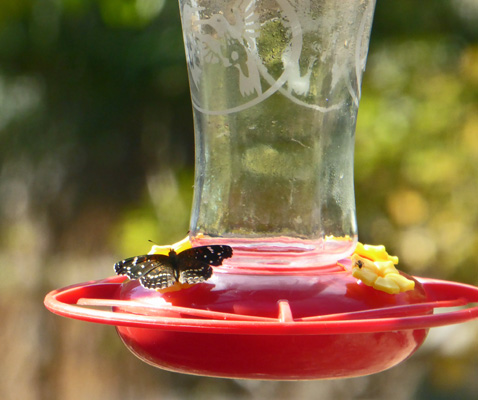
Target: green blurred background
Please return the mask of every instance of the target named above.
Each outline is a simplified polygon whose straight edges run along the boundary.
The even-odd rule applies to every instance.
[[[120,258],[149,251],[149,238],[162,245],[181,239],[187,233],[193,189],[194,144],[190,98],[177,1],[171,0],[0,0],[0,357],[0,399],[183,399],[188,397],[214,399],[326,399],[478,399],[478,323],[472,323],[432,330],[427,342],[409,361],[378,375],[341,381],[309,382],[283,382],[239,381],[188,376],[154,369],[136,359],[124,348],[113,328],[63,319],[43,309],[43,295],[55,288],[112,275],[112,264]],[[355,180],[359,233],[361,242],[386,245],[390,253],[400,256],[400,268],[413,274],[478,284],[478,4],[478,0],[378,0],[357,126]]]

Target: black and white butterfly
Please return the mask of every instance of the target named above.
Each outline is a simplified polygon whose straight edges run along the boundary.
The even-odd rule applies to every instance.
[[[150,289],[164,289],[173,285],[177,282],[184,284],[193,284],[203,282],[212,276],[212,266],[217,266],[221,265],[224,259],[232,257],[233,252],[231,247],[226,245],[210,245],[191,248],[178,253],[170,249],[169,255],[157,254],[142,255],[125,259],[116,263],[114,266],[115,272],[119,275],[125,275],[133,280],[138,279],[143,287]]]

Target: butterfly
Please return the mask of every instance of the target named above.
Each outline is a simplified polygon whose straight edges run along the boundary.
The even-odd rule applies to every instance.
[[[142,255],[125,259],[116,263],[114,267],[116,274],[121,275],[125,275],[134,280],[138,279],[143,287],[150,289],[164,289],[174,285],[177,281],[181,284],[193,284],[203,282],[212,276],[212,266],[217,266],[221,265],[224,259],[232,257],[233,251],[231,247],[226,245],[210,245],[191,248],[177,253],[171,248],[168,255],[158,254],[154,254]]]

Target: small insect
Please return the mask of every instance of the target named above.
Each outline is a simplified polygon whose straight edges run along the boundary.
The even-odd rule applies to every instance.
[[[223,260],[232,257],[233,252],[231,247],[226,245],[212,245],[192,248],[177,253],[171,248],[168,255],[156,254],[142,255],[125,259],[116,263],[114,266],[115,272],[119,275],[125,275],[133,280],[138,279],[143,287],[150,289],[164,289],[173,285],[177,282],[184,284],[193,284],[203,282],[211,277],[213,271],[211,266],[218,266],[222,264]]]
[[[356,261],[354,266],[357,266],[360,270],[363,266],[363,262],[362,260],[358,260]]]

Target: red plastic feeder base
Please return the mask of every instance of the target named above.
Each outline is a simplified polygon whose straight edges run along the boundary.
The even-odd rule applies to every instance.
[[[322,379],[354,377],[379,372],[398,364],[416,351],[425,339],[429,328],[464,322],[478,317],[478,306],[462,308],[471,303],[478,303],[478,288],[458,283],[418,278],[415,290],[395,295],[383,293],[357,282],[348,272],[334,272],[305,275],[247,275],[216,272],[209,281],[182,290],[163,293],[144,289],[135,281],[127,281],[122,276],[72,286],[49,293],[45,299],[45,306],[54,313],[71,318],[117,326],[118,333],[128,348],[141,359],[154,366],[183,373],[232,378],[287,380]],[[441,314],[432,314],[435,307],[460,307]],[[103,309],[113,307],[112,311]]]

